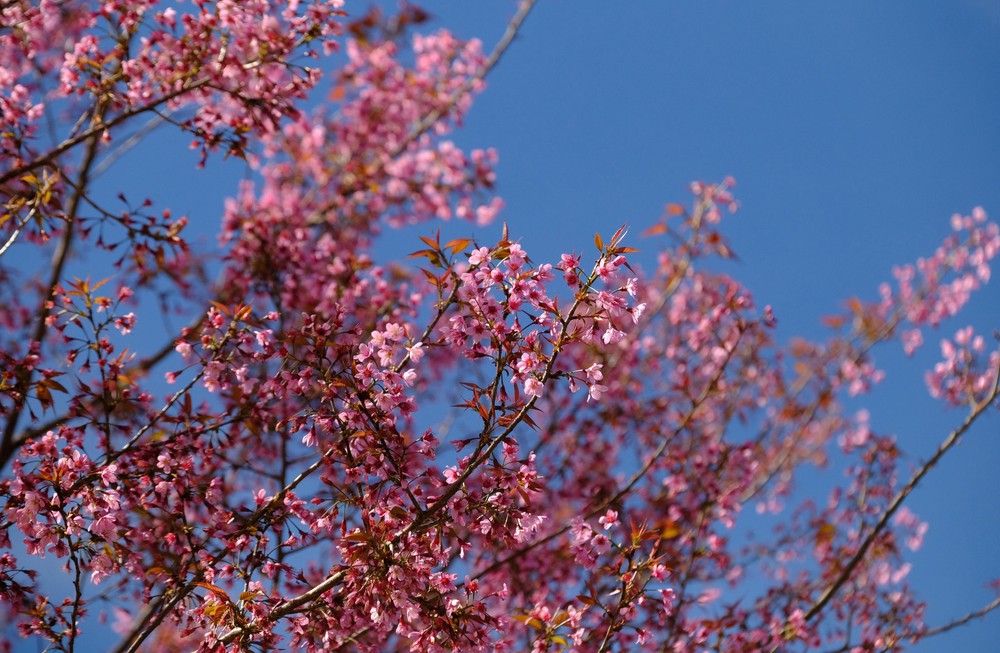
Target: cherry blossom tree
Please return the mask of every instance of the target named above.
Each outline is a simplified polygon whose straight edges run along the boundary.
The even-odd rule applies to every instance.
[[[732,256],[721,225],[736,208],[732,180],[696,184],[641,236],[615,225],[589,242],[567,241],[560,261],[537,262],[498,221],[494,151],[463,151],[448,140],[533,7],[523,0],[494,50],[426,27],[426,13],[406,4],[394,15],[345,9],[340,0],[110,0],[11,0],[0,3],[0,322],[0,651],[14,650],[23,638],[52,651],[81,651],[87,636],[113,622],[112,651],[414,650],[893,651],[992,611],[998,601],[945,625],[924,624],[924,601],[907,585],[907,552],[919,547],[926,527],[905,500],[981,416],[998,408],[999,353],[993,340],[968,326],[943,341],[941,361],[926,374],[929,395],[963,414],[933,457],[914,467],[901,464],[899,444],[843,405],[881,379],[874,355],[894,343],[910,354],[988,280],[1000,233],[980,209],[952,218],[953,233],[924,260],[896,268],[893,281],[827,319],[828,339],[778,342],[773,312],[715,264]],[[186,137],[205,162],[228,156],[243,159],[251,172],[220,215],[218,249],[193,243],[187,219],[121,188],[117,198],[96,190],[95,180],[159,123]],[[379,262],[375,248],[384,229],[424,223],[426,234],[406,261]],[[794,493],[798,471],[828,461],[846,472],[828,496],[804,498]],[[451,218],[494,227],[489,243],[462,237],[462,226],[434,224]],[[43,581],[57,568],[69,579],[67,595],[52,594]],[[160,325],[180,315],[188,325],[165,333]],[[762,535],[738,530],[759,520]]]

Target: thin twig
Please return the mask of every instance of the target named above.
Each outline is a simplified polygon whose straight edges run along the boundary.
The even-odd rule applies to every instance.
[[[93,173],[93,177],[97,177],[104,173],[116,162],[129,151],[135,147],[141,142],[143,138],[160,126],[167,122],[167,118],[172,112],[168,110],[162,113],[156,112],[156,116],[152,118],[148,121],[134,133],[129,136],[118,146],[107,155],[95,168]]]
[[[915,633],[907,633],[904,637],[911,637],[915,639],[922,639],[942,634],[964,625],[975,619],[982,618],[994,610],[1000,607],[1000,596],[999,596],[982,608],[955,620],[943,625],[926,629]]]

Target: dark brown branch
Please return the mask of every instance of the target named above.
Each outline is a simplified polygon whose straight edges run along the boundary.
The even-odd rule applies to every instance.
[[[865,556],[877,538],[882,534],[891,518],[909,495],[917,486],[930,470],[936,466],[944,455],[958,443],[963,435],[998,396],[998,383],[1000,383],[1000,369],[988,396],[975,406],[962,424],[947,437],[935,453],[910,479],[894,498],[873,528],[868,534],[857,551],[834,581],[806,613],[805,618],[808,621],[816,618],[848,580]]]
[[[65,230],[53,256],[50,276],[35,316],[35,324],[31,336],[29,347],[35,344],[40,348],[48,330],[49,304],[53,294],[61,278],[72,248],[76,229],[76,218],[100,143],[99,135],[91,134],[84,155],[74,193],[71,198],[65,218]],[[17,382],[20,392],[5,426],[0,444],[0,469],[3,469],[16,450],[14,439],[18,422],[27,402],[27,395],[34,374],[30,371],[21,375]]]
[[[1000,607],[1000,595],[998,597],[982,608],[976,611],[969,613],[962,617],[940,626],[925,629],[918,632],[908,633],[904,637],[909,637],[922,639],[942,634],[964,625],[975,619],[980,619]]]
[[[182,88],[171,92],[149,104],[122,113],[107,121],[98,121],[91,128],[76,136],[68,138],[48,152],[35,158],[29,162],[0,174],[0,184],[4,183],[25,174],[51,163],[62,154],[86,141],[99,137],[107,130],[120,124],[138,115],[151,111],[164,104],[180,96],[197,89],[206,84],[208,80],[200,80]]]
[[[909,639],[914,643],[923,639],[946,633],[952,630],[965,625],[975,619],[981,619],[1000,607],[1000,595],[998,597],[978,610],[969,613],[961,617],[939,626],[910,631],[895,635],[891,642],[890,647],[883,651],[890,651],[900,640]],[[849,641],[835,649],[829,649],[823,653],[846,653],[858,645]]]

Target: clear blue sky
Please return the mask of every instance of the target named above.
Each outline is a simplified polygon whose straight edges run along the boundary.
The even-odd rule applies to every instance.
[[[893,266],[931,253],[948,231],[948,216],[980,205],[1000,220],[1000,3],[995,0],[802,2],[797,0],[761,2],[541,0],[454,140],[466,147],[496,147],[500,152],[499,192],[508,205],[502,216],[535,260],[557,259],[562,250],[586,251],[596,230],[609,233],[626,221],[636,234],[659,217],[666,202],[688,202],[688,182],[735,176],[742,210],[727,222],[732,243],[741,260],[734,272],[763,304],[773,304],[783,335],[824,336],[817,320],[854,294],[872,298]],[[932,525],[909,578],[931,602],[928,623],[936,624],[979,607],[993,598],[983,582],[1000,576],[1000,420],[995,416],[975,430],[914,496],[911,507]],[[243,168],[217,160],[198,173],[184,139],[162,130],[100,180],[108,190],[126,188],[134,200],[146,195],[195,221],[209,239],[217,226],[223,198],[233,192]],[[868,401],[875,430],[895,433],[913,462],[927,457],[963,414],[943,411],[928,398],[921,376],[936,359],[938,336],[932,335],[918,360],[907,360],[895,349],[880,352],[887,378]],[[461,37],[479,36],[490,49],[516,7],[514,0],[428,0],[422,5]],[[1000,637],[1000,614],[911,649],[920,653],[996,651]],[[1000,273],[997,269],[993,285],[976,295],[965,316],[984,334],[1000,328]],[[494,228],[449,224],[448,234],[496,237]],[[415,235],[391,238],[386,251],[415,250]],[[367,4],[348,1],[347,10],[360,15]],[[954,322],[940,334],[950,336],[960,324]]]

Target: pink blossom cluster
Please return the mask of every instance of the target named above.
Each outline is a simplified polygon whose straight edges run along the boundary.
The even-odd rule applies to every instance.
[[[928,526],[902,502],[936,461],[910,474],[900,462],[906,440],[879,433],[873,411],[846,412],[882,379],[877,347],[898,340],[909,354],[923,342],[923,330],[954,316],[989,277],[1000,236],[981,210],[953,219],[954,232],[931,258],[897,269],[877,301],[849,300],[826,341],[776,340],[774,312],[716,264],[733,256],[723,223],[737,208],[732,181],[693,184],[691,205],[670,204],[642,242],[656,253],[640,257],[625,227],[553,262],[535,261],[505,226],[494,241],[462,237],[462,225],[444,225],[405,261],[387,261],[376,245],[384,228],[457,218],[486,228],[500,212],[493,150],[464,151],[445,137],[461,122],[497,56],[445,32],[407,35],[423,14],[409,5],[396,16],[346,16],[339,0],[24,2],[0,8],[0,191],[8,217],[0,225],[0,325],[0,652],[22,637],[55,650],[81,650],[111,615],[119,651],[381,650],[418,651],[868,651],[897,647],[928,633],[922,601],[908,583],[908,551],[919,549]],[[245,156],[253,173],[222,211],[218,251],[201,251],[185,234],[186,219],[121,196],[112,211],[92,188],[95,160],[153,111],[195,138],[198,147]],[[933,396],[970,410],[967,426],[996,404],[999,354],[969,327],[942,344],[942,360],[926,376]],[[835,464],[843,471],[825,499],[800,500],[795,484],[813,466]],[[304,99],[319,83],[318,57],[337,51],[349,32],[324,110],[306,111]],[[24,289],[6,275],[8,250],[54,263]],[[71,254],[88,246],[115,267],[114,281],[89,279]],[[55,110],[73,117],[58,141],[39,146],[38,121]],[[61,597],[47,585],[53,559],[71,581]],[[221,261],[218,283],[206,282],[210,256]],[[159,347],[149,344],[160,323],[170,326]]]
[[[994,396],[1000,370],[1000,350],[987,351],[984,336],[976,335],[970,325],[956,332],[953,340],[943,339],[941,343],[942,361],[926,374],[926,380],[931,396],[945,401],[952,406],[968,406],[977,407],[982,401],[988,401]]]
[[[994,223],[987,223],[987,216],[982,208],[977,207],[970,216],[953,215],[950,223],[954,232],[930,258],[920,259],[916,265],[907,265],[894,268],[893,273],[899,288],[894,292],[888,283],[881,287],[883,299],[881,307],[887,313],[893,310],[899,311],[912,328],[904,333],[902,340],[906,353],[911,354],[924,341],[919,327],[925,325],[936,326],[944,320],[957,314],[969,300],[972,292],[988,281],[991,275],[989,263],[1000,251],[1000,228]]]

